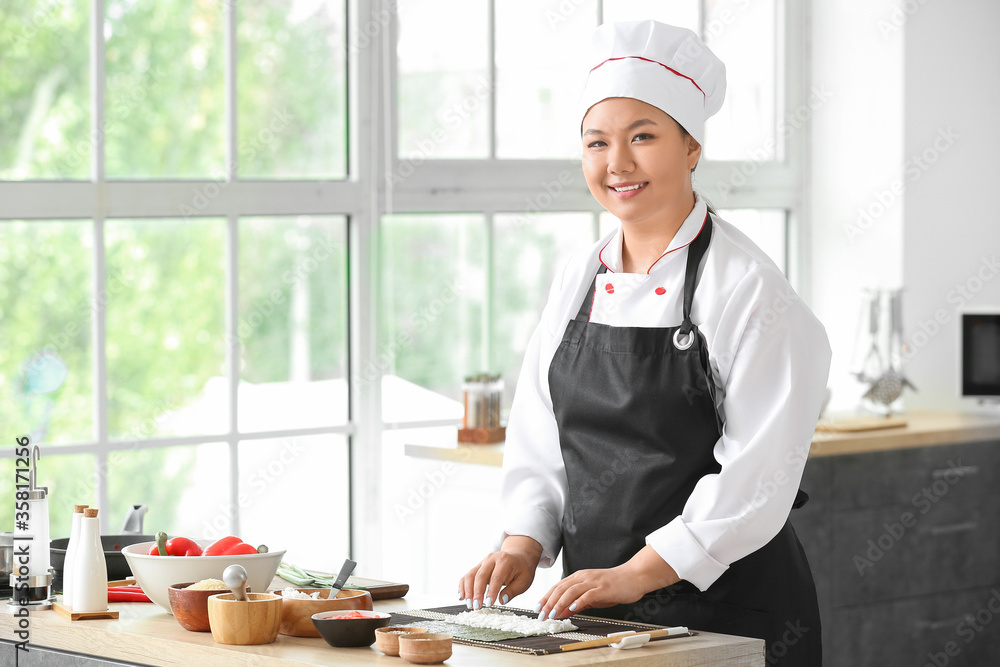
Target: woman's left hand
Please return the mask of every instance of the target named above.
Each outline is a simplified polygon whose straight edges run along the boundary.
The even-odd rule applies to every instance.
[[[622,570],[623,565],[615,568],[586,570],[580,570],[563,579],[551,588],[541,601],[540,618],[557,618],[566,617],[590,608],[600,608],[638,601],[646,592],[637,584],[636,579]]]
[[[561,580],[549,590],[540,602],[539,618],[563,618],[590,608],[600,608],[636,602],[645,594],[677,582],[679,579],[671,566],[647,545],[629,561],[617,567],[605,569],[580,570]]]

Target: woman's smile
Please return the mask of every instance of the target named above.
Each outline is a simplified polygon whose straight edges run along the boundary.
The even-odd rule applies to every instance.
[[[625,199],[637,196],[644,190],[649,183],[647,180],[642,182],[634,182],[618,183],[608,186],[614,195],[620,199]]]

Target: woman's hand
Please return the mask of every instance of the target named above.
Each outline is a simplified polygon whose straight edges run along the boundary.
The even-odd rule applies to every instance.
[[[590,608],[600,608],[636,602],[645,594],[676,583],[679,579],[672,567],[667,563],[650,547],[646,546],[627,562],[617,567],[604,569],[580,570],[563,579],[549,590],[536,609],[540,612],[539,619],[567,617]]]
[[[504,604],[529,588],[533,580],[543,549],[537,541],[527,536],[512,535],[506,537],[500,550],[490,554],[463,576],[459,583],[458,591],[459,599],[464,601],[469,608],[478,609],[482,606],[490,606],[494,603]]]

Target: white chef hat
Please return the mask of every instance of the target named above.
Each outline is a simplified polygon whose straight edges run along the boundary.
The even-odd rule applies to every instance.
[[[581,100],[581,121],[591,107],[604,99],[616,97],[633,98],[655,106],[669,115],[699,142],[703,143],[704,121],[720,109],[724,100],[726,85],[725,65],[711,52],[698,35],[690,30],[650,20],[602,24],[595,32],[588,63],[590,70]]]

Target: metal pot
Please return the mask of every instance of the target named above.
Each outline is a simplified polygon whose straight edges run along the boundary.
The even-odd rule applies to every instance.
[[[0,591],[8,595],[10,590],[9,579],[14,570],[13,563],[13,532],[0,533]]]
[[[123,547],[142,542],[155,541],[155,536],[142,534],[143,518],[148,508],[144,505],[132,505],[123,525],[122,534],[101,536],[109,581],[123,580],[132,576],[131,570],[121,550]],[[50,540],[50,555],[51,565],[55,570],[53,585],[54,590],[62,591],[62,576],[65,563],[66,550],[70,537]]]

